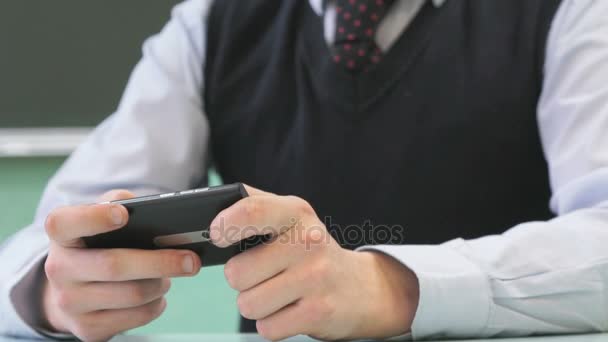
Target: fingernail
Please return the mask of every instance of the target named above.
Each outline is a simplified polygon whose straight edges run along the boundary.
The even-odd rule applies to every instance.
[[[194,269],[194,261],[192,257],[193,256],[188,255],[184,257],[182,263],[183,271],[185,274],[189,274],[193,273]]]
[[[112,221],[115,226],[122,226],[124,223],[124,217],[123,212],[119,206],[117,205],[112,205],[111,210],[111,217]]]

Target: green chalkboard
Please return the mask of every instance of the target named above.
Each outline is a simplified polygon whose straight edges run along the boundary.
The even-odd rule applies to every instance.
[[[131,70],[141,56],[141,45],[147,37],[160,31],[170,16],[171,8],[180,1],[174,0],[109,0],[97,1],[75,0],[1,0],[0,5],[0,128],[13,127],[60,127],[93,126],[115,110]]]

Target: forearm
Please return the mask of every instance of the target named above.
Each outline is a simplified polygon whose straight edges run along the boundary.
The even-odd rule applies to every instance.
[[[499,236],[490,236],[471,241],[457,240],[438,246],[383,246],[371,248],[387,253],[414,271],[420,283],[420,300],[412,328],[414,339],[441,338],[519,336],[535,334],[581,333],[608,330],[608,318],[605,311],[606,284],[608,284],[608,253],[603,242],[608,241],[608,205],[578,211],[547,222],[536,222],[523,224]]]

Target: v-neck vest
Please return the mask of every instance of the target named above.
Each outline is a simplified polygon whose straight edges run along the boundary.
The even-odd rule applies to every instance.
[[[355,248],[364,244],[434,244],[457,238],[472,238],[501,233],[521,222],[549,219],[553,216],[548,207],[551,191],[536,118],[537,106],[542,89],[545,46],[549,30],[560,0],[450,0],[437,9],[429,1],[376,67],[365,73],[352,75],[333,62],[323,34],[323,21],[305,0],[217,0],[209,16],[203,90],[204,109],[210,123],[212,160],[225,182],[244,182],[268,191],[299,196],[309,201],[329,230],[345,248]],[[242,328],[250,332],[255,327],[249,321]]]

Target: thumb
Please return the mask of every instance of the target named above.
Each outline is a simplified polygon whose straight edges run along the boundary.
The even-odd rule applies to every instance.
[[[104,202],[108,202],[122,200],[130,199],[136,197],[133,193],[127,190],[122,189],[118,189],[116,190],[112,190],[103,194],[100,198],[100,201]]]

